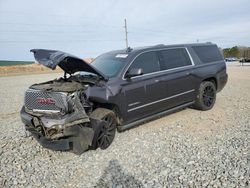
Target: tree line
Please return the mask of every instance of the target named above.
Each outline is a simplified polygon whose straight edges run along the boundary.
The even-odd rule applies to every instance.
[[[231,48],[226,48],[222,49],[222,52],[225,58],[231,57],[235,57],[239,58],[244,57],[244,52],[250,50],[250,47],[235,46]]]

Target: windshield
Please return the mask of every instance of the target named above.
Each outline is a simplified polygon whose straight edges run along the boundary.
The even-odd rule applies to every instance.
[[[126,59],[128,55],[129,54],[110,53],[106,53],[96,58],[91,64],[94,67],[100,71],[104,74],[109,77],[113,77],[117,75],[125,64]]]

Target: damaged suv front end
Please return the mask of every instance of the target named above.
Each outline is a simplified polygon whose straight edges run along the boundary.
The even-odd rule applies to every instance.
[[[43,83],[31,85],[25,93],[24,100],[24,105],[21,110],[21,118],[26,130],[32,133],[32,134],[38,141],[42,145],[46,148],[57,150],[70,150],[77,154],[80,154],[88,149],[97,147],[97,138],[104,125],[105,127],[105,122],[94,118],[90,118],[90,113],[92,112],[93,104],[88,99],[88,91],[92,86],[97,87],[102,85],[102,84],[107,78],[91,66],[82,60],[69,54],[63,52],[48,50],[37,50],[31,50],[34,54],[36,61],[52,69],[55,69],[57,65],[65,71],[65,77]],[[85,76],[77,75],[73,75],[74,73],[81,71],[86,71],[91,74]],[[71,75],[67,78],[67,74]]]

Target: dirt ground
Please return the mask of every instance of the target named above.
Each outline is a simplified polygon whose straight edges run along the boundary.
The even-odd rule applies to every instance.
[[[61,72],[63,71],[59,68],[58,68],[55,70],[54,71],[41,65],[37,64],[31,64],[27,65],[20,65],[4,66],[0,66],[0,77],[13,76],[23,75],[30,74],[39,74],[50,73]]]
[[[0,77],[13,76],[23,75],[30,74],[44,74],[49,73],[62,72],[62,70],[58,67],[57,66],[56,70],[52,70],[42,65],[38,64],[30,64],[26,65],[20,65],[4,66],[0,66]],[[83,60],[88,63],[91,63],[93,60],[93,58],[84,58]]]
[[[23,101],[24,92],[29,85],[49,80],[62,75],[62,73],[13,76],[0,78],[0,176],[0,187],[25,187],[29,186],[34,187],[139,187],[207,187],[249,187],[250,163],[250,65],[241,66],[237,63],[228,63],[227,69],[229,77],[227,85],[217,96],[217,100],[213,109],[204,112],[188,108],[179,112],[171,114],[118,134],[110,147],[106,150],[99,150],[89,151],[79,156],[66,152],[57,152],[44,149],[31,137],[25,137],[19,114]]]

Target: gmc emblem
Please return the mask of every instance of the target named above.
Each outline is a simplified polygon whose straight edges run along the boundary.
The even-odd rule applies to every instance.
[[[36,97],[36,102],[40,104],[55,104],[55,100],[52,98],[48,98],[38,97],[37,99]]]

